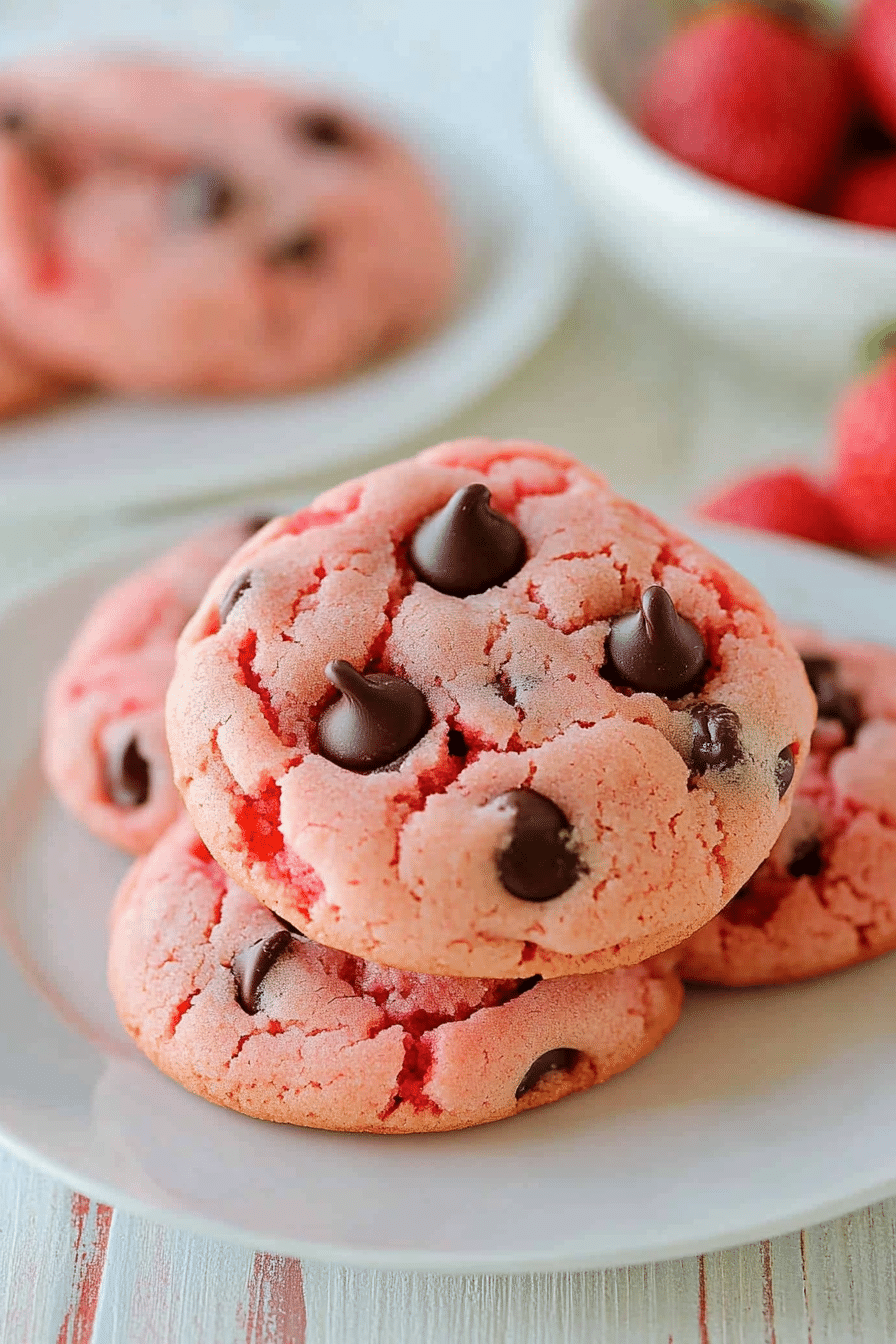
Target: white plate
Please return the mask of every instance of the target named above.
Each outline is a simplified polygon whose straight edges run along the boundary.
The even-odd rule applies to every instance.
[[[216,1108],[184,1091],[145,1062],[118,1026],[104,983],[105,920],[124,862],[65,819],[43,791],[35,760],[41,688],[91,597],[145,555],[146,547],[78,571],[28,595],[0,615],[0,925],[0,1137],[10,1148],[93,1196],[143,1214],[278,1252],[393,1268],[514,1271],[625,1264],[693,1253],[784,1231],[857,1207],[896,1190],[892,1117],[896,1110],[896,962],[890,958],[811,984],[773,991],[691,993],[680,1025],[650,1059],[600,1089],[495,1125],[442,1136],[380,1137],[329,1134],[266,1124]],[[706,539],[756,581],[787,619],[814,622],[835,632],[896,642],[896,575],[815,549],[714,530]]]
[[[289,26],[281,32],[198,26],[166,17],[128,16],[126,7],[84,6],[66,22],[40,26],[38,34],[4,32],[0,39],[0,63],[32,48],[87,47],[99,39],[104,49],[137,45],[196,54],[271,72],[279,78],[316,73],[357,98],[418,148],[440,182],[459,230],[463,254],[462,290],[452,316],[428,342],[339,384],[293,396],[231,403],[200,402],[159,405],[103,399],[60,409],[0,428],[0,514],[94,511],[138,503],[142,506],[321,472],[399,443],[446,419],[498,383],[548,335],[567,305],[583,256],[577,216],[514,103],[508,112],[489,79],[463,82],[446,61],[396,59],[388,31],[365,27],[350,5],[336,3],[324,18],[317,0],[291,4]],[[413,25],[414,7],[401,0],[402,28]]]

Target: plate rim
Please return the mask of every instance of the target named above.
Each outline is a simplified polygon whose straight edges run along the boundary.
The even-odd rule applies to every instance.
[[[819,1203],[811,1209],[744,1227],[732,1227],[714,1237],[684,1238],[661,1248],[642,1246],[609,1254],[565,1254],[561,1248],[555,1256],[502,1256],[498,1254],[467,1260],[462,1256],[436,1252],[374,1251],[334,1246],[290,1237],[264,1236],[209,1217],[154,1206],[148,1201],[91,1178],[74,1180],[67,1167],[45,1156],[38,1148],[10,1137],[0,1119],[0,1144],[7,1152],[75,1191],[123,1212],[196,1235],[255,1250],[323,1264],[378,1271],[445,1274],[453,1276],[497,1274],[515,1276],[537,1273],[575,1272],[626,1268],[690,1258],[748,1245],[808,1229],[849,1214],[896,1195],[896,1176],[851,1195]]]
[[[177,1209],[93,1176],[51,1156],[39,1142],[31,1142],[0,1116],[0,1144],[8,1153],[93,1199],[154,1222],[245,1247],[323,1263],[368,1269],[449,1274],[517,1274],[616,1268],[662,1262],[727,1249],[814,1226],[896,1194],[896,1151],[892,1174],[861,1188],[757,1222],[732,1220],[715,1235],[684,1235],[650,1244],[642,1240],[609,1252],[559,1245],[556,1252],[527,1255],[492,1253],[467,1259],[462,1253],[400,1249],[383,1250],[331,1244],[278,1234],[268,1236],[210,1216]],[[0,595],[0,622],[5,623],[34,598],[105,565],[134,560],[172,543],[199,523],[222,514],[220,509],[154,523],[86,543]],[[782,556],[797,554],[874,578],[896,590],[896,573],[889,574],[879,564],[810,543],[759,534],[743,528],[700,524],[691,526],[689,532],[712,550],[714,539],[737,538]],[[146,1070],[152,1067],[141,1057],[136,1062]]]

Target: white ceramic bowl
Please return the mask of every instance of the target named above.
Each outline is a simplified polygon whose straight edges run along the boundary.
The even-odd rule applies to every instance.
[[[598,244],[638,281],[662,295],[683,315],[716,337],[746,347],[766,360],[815,373],[842,373],[854,365],[858,350],[869,335],[896,316],[896,234],[845,223],[756,198],[692,170],[655,148],[627,118],[639,75],[668,27],[667,8],[656,0],[545,0],[535,43],[535,85],[538,103],[549,142],[585,202]]]

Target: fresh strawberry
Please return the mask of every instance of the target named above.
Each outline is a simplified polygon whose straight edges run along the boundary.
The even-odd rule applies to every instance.
[[[804,20],[799,5],[761,5],[724,1],[708,7],[678,30],[659,55],[641,90],[639,122],[646,135],[669,153],[708,174],[747,191],[793,205],[806,205],[818,193],[841,149],[849,127],[853,105],[851,73],[847,59],[832,40]]]
[[[841,402],[835,422],[835,460],[833,481],[840,511],[861,546],[868,551],[879,553],[896,553],[896,353],[890,353],[864,378],[852,385]]]
[[[866,98],[887,130],[896,136],[896,0],[860,0],[855,12],[850,39],[850,51],[854,67]]]
[[[825,487],[797,468],[778,468],[759,472],[743,477],[698,503],[695,510],[697,515],[712,521],[730,523],[752,529],[782,534],[838,548],[851,549],[854,544],[849,531]]]
[[[896,228],[896,153],[881,157],[869,158],[846,169],[835,186],[830,213],[843,219],[879,228]]]

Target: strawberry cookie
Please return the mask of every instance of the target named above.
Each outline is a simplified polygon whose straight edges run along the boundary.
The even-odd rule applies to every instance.
[[[401,145],[326,94],[270,87],[258,80],[135,61],[69,59],[27,64],[0,77],[0,318],[27,353],[65,375],[126,392],[228,394],[301,389],[342,375],[426,333],[446,311],[455,271],[450,231],[443,208],[423,170]]]
[[[819,717],[808,764],[797,789],[790,820],[768,858],[721,914],[685,944],[682,971],[686,978],[731,986],[785,983],[831,972],[896,948],[896,651],[873,645],[831,641],[816,635],[796,635],[817,700]]]
[[[111,589],[95,606],[77,634],[50,687],[46,703],[43,742],[44,767],[52,787],[66,807],[95,835],[131,853],[148,850],[182,808],[173,782],[164,730],[164,697],[173,671],[176,640],[214,575],[239,546],[267,519],[242,519],[216,524],[159,558]]]
[[[380,963],[433,974],[505,977],[569,975],[635,964],[681,941],[721,909],[768,853],[789,815],[794,781],[808,748],[816,708],[800,661],[769,608],[743,579],[706,551],[626,500],[572,458],[533,443],[470,440],[441,446],[333,490],[297,517],[276,520],[225,566],[182,636],[168,702],[168,734],[177,784],[201,837],[231,878],[314,940]]]
[[[229,879],[208,854],[184,818],[126,878],[113,912],[109,978],[118,1013],[140,1049],[164,1072],[206,1099],[259,1118],[318,1128],[393,1133],[451,1130],[500,1119],[595,1085],[631,1066],[655,1047],[678,1019],[682,994],[671,956],[602,974],[547,981],[438,978],[392,970],[307,941]]]

